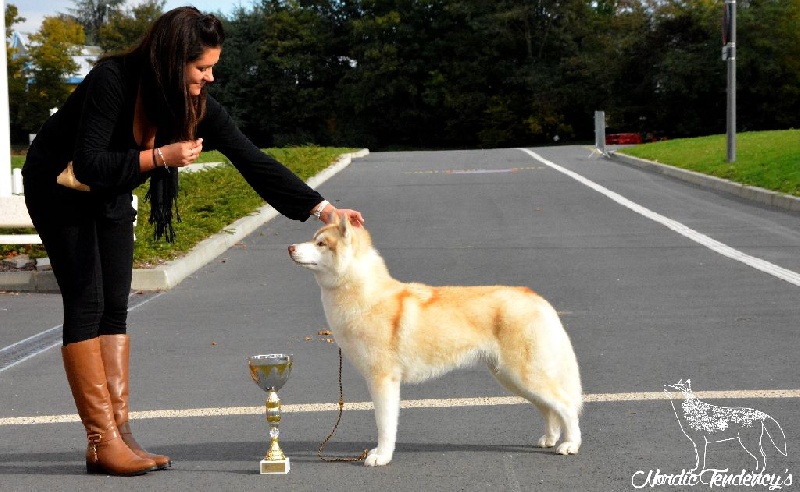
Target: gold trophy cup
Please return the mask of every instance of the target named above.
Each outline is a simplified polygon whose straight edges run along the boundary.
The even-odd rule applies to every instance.
[[[282,388],[291,373],[292,363],[292,356],[285,354],[254,355],[249,358],[249,368],[252,379],[260,388],[268,393],[266,404],[266,419],[269,425],[270,448],[265,457],[260,463],[260,474],[289,474],[290,466],[289,458],[285,456],[279,445],[279,431],[278,427],[281,419],[281,403],[276,392]]]

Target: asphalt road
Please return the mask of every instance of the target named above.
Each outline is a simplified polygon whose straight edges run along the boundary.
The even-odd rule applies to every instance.
[[[529,406],[513,401],[482,367],[463,369],[422,385],[404,387],[397,448],[391,465],[370,469],[355,463],[323,463],[316,450],[334,426],[338,399],[336,346],[317,333],[326,329],[318,289],[310,273],[289,261],[286,246],[309,239],[318,224],[275,219],[168,292],[133,294],[131,304],[133,430],[142,445],[173,458],[174,468],[135,478],[87,476],[82,463],[86,440],[65,381],[59,350],[60,297],[52,294],[0,294],[0,354],[39,344],[26,359],[0,365],[0,490],[287,490],[296,491],[421,490],[596,491],[720,489],[769,490],[766,482],[792,491],[800,487],[800,382],[798,376],[800,289],[800,217],[600,158],[582,146],[545,148],[439,152],[374,153],[356,161],[320,188],[328,200],[362,211],[377,247],[397,279],[435,284],[508,284],[529,286],[550,300],[561,314],[579,359],[586,401],[581,423],[584,441],[579,455],[564,457],[533,447],[542,432],[542,418]],[[248,377],[247,356],[275,352],[292,353],[295,358],[292,376],[280,393],[285,410],[281,426],[283,447],[293,463],[287,476],[260,476],[257,464],[268,448],[263,393]],[[717,419],[693,423],[700,427],[727,425],[729,430],[760,424],[767,413],[782,432],[745,437],[698,447],[707,471],[697,477],[681,473],[695,467],[695,449],[678,422],[683,399],[666,400],[663,386],[688,379],[703,405],[757,409],[737,412],[702,406]],[[354,457],[377,439],[372,411],[349,407],[325,454]],[[343,379],[346,403],[369,402],[364,382],[345,361]],[[752,473],[755,463],[746,446],[766,467],[766,474]]]

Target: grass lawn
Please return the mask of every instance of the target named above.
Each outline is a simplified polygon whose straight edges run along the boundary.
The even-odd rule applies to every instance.
[[[727,163],[727,135],[716,135],[705,137],[659,142],[623,148],[620,153],[706,174],[751,186],[755,186],[800,197],[800,130],[739,133],[736,140],[736,160],[732,163]]]

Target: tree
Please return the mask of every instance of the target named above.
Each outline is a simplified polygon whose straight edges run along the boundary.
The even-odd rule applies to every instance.
[[[93,45],[100,45],[102,41],[101,36],[101,29],[107,22],[114,12],[118,11],[125,2],[125,0],[73,0],[76,8],[72,9],[68,9],[80,25],[83,26],[86,42]]]
[[[135,45],[145,33],[151,24],[164,13],[163,10],[166,0],[147,0],[142,3],[133,7],[129,11],[115,10],[109,16],[106,23],[99,28],[99,44],[105,53],[121,52],[127,50]]]
[[[596,97],[598,85],[602,86],[604,78],[596,60],[601,59],[602,45],[596,42],[601,26],[595,19],[598,15],[585,0],[529,0],[518,2],[506,0],[501,3],[497,16],[505,18],[513,35],[515,50],[521,58],[511,71],[513,75],[506,85],[514,84],[517,88],[513,104],[517,105],[518,124],[526,124],[525,133],[517,133],[516,138],[506,144],[521,144],[532,141],[546,143],[584,138],[591,127],[592,102]]]
[[[649,41],[654,54],[653,98],[650,104],[657,108],[662,126],[669,129],[671,136],[682,137],[725,132],[726,74],[725,64],[720,59],[721,2],[717,0],[706,0],[694,2],[684,2],[680,0],[669,0],[659,11],[656,26]]]
[[[277,130],[277,122],[274,113],[268,110],[269,84],[262,75],[268,72],[267,68],[259,56],[259,40],[263,40],[266,23],[266,11],[261,7],[256,6],[249,10],[239,8],[234,11],[232,20],[223,22],[226,38],[223,55],[214,70],[215,82],[210,86],[209,93],[224,104],[243,132],[258,145],[265,147],[273,144],[272,134]]]
[[[29,71],[28,102],[24,118],[24,124],[30,133],[35,132],[48,117],[50,109],[59,107],[66,99],[71,90],[65,83],[65,79],[79,68],[73,57],[79,55],[85,39],[82,26],[77,22],[54,17],[45,17],[40,30],[29,37],[30,43],[28,50],[31,61],[31,67]]]
[[[307,143],[423,147],[514,146],[552,142],[556,134],[563,141],[590,141],[593,137],[593,111],[605,110],[613,130],[688,136],[725,132],[725,64],[720,60],[722,0],[263,0],[251,11],[238,10],[225,28],[229,35],[212,92],[224,101],[245,132],[262,144]],[[739,128],[750,130],[797,127],[800,120],[800,0],[751,0],[740,3],[738,52]]]
[[[606,111],[608,127],[611,133],[618,132],[664,133],[667,127],[655,98],[661,88],[657,72],[664,48],[654,42],[657,25],[654,20],[655,6],[639,2],[618,2],[610,0],[600,5],[598,21],[602,32],[596,41],[603,46],[595,62],[608,77],[605,83],[598,86],[597,93],[602,97],[596,101],[596,108]]]
[[[337,119],[331,104],[334,100],[336,85],[342,74],[349,66],[340,49],[335,12],[335,2],[328,0],[306,0],[302,1],[275,1],[265,2],[267,18],[259,48],[259,58],[265,70],[259,74],[270,87],[264,95],[268,97],[267,113],[275,117],[271,123],[274,127],[273,137],[277,145],[318,143],[323,144],[331,143],[338,131]]]
[[[29,59],[23,50],[10,46],[7,41],[7,72],[9,99],[9,120],[11,132],[11,142],[23,140],[26,136],[21,124],[21,118],[24,111],[26,100],[26,80],[23,71]],[[25,18],[19,17],[17,7],[12,4],[6,4],[5,11],[6,41],[10,38],[13,31],[13,25],[25,21]]]
[[[223,57],[215,71],[216,82],[211,88],[212,94],[228,105],[244,131],[260,145],[279,145],[317,143],[322,144],[340,143],[349,119],[338,116],[336,109],[338,96],[336,86],[350,66],[343,47],[335,7],[337,2],[326,0],[282,1],[266,1],[249,11],[237,10],[233,20],[225,25],[227,36]]]
[[[430,21],[434,16],[421,16],[422,11],[438,9],[435,0],[422,1],[406,0],[396,2],[381,0],[352,2],[359,5],[348,20],[349,46],[344,54],[356,63],[353,69],[346,72],[339,86],[342,102],[348,105],[353,119],[359,122],[378,146],[390,144],[401,145],[423,146],[431,135],[429,124],[425,116],[433,113],[424,111],[425,103],[422,99],[423,86],[429,70],[434,70],[436,66],[426,66],[427,57],[426,48],[431,40],[432,27]]]
[[[751,130],[797,128],[800,123],[800,28],[800,0],[750,0],[749,5],[738,9],[737,22],[737,103],[738,109],[737,122],[740,130]]]
[[[5,30],[6,28],[5,36],[7,40],[11,36],[13,31],[12,28],[13,24],[24,22],[26,19],[18,16],[19,12],[17,7],[13,4],[7,3],[5,6],[4,18],[5,22]]]

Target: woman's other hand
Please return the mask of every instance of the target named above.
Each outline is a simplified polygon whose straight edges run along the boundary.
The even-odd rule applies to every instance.
[[[202,143],[204,139],[200,138],[195,140],[182,141],[167,145],[159,148],[163,157],[163,162],[159,162],[159,166],[178,167],[184,167],[194,163],[200,155],[203,147]]]

